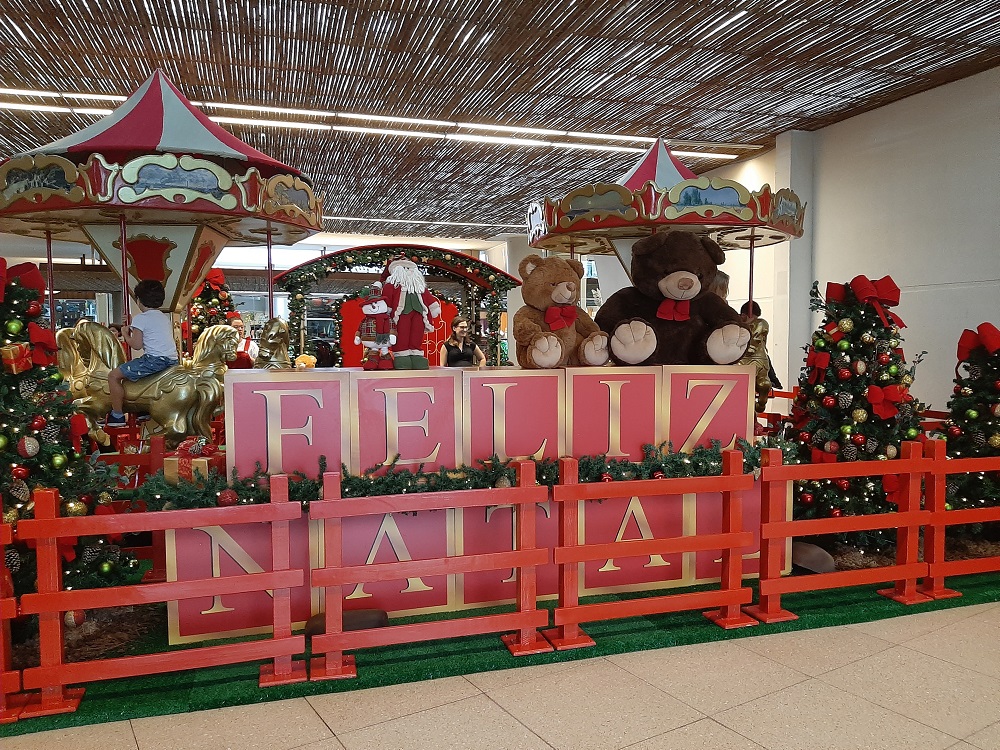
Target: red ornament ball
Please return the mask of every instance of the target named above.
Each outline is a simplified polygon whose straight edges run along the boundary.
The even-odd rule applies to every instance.
[[[219,312],[218,308],[213,307],[208,309],[208,312],[209,316],[216,316],[220,313]]]
[[[882,353],[878,355],[878,360],[879,364],[884,365],[888,365],[891,361],[891,355],[887,353]]]
[[[837,376],[839,380],[845,381],[851,378],[852,374],[851,370],[847,368],[840,368],[837,372]]]
[[[95,498],[93,494],[88,493],[84,493],[79,496],[79,500],[85,504],[88,508],[92,508],[95,502]]]
[[[812,436],[809,432],[805,431],[801,431],[798,435],[798,439],[800,442],[808,444],[811,440]]]
[[[832,508],[830,511],[830,516],[836,518],[842,517],[843,513],[840,508]]]
[[[996,380],[994,384],[994,389],[998,391],[1000,391],[1000,380]]]
[[[613,481],[613,476],[609,473],[605,472],[601,474],[601,478],[600,478],[602,482],[609,482]]]
[[[837,405],[837,399],[830,395],[828,395],[823,397],[821,402],[824,408],[831,409]]]
[[[235,490],[228,488],[220,492],[217,502],[220,507],[228,507],[238,504],[239,498]]]
[[[813,493],[802,493],[799,497],[801,504],[807,506],[811,506],[814,502],[815,499]]]
[[[64,617],[64,622],[67,627],[72,628],[76,628],[82,625],[86,619],[86,614],[84,610],[70,610],[65,612]]]
[[[858,433],[854,433],[851,437],[852,442],[856,445],[860,446],[864,445],[866,441],[866,437],[862,434]]]
[[[24,436],[17,443],[17,453],[24,458],[31,458],[37,455],[40,449],[40,444],[38,440],[30,436]]]
[[[36,300],[30,302],[26,309],[26,313],[28,317],[37,317],[41,314],[42,310],[41,304]]]
[[[956,384],[953,388],[953,393],[957,395],[961,393],[962,389],[962,386]]]
[[[653,473],[652,477],[655,479],[661,479],[665,477],[665,473],[661,470],[657,470]]]
[[[38,431],[44,429],[47,423],[45,416],[37,415],[30,421],[29,425],[30,429]]]
[[[11,471],[11,476],[15,479],[21,480],[25,480],[29,477],[31,472],[29,468],[24,466],[15,466]]]
[[[960,437],[963,433],[962,429],[956,425],[948,427],[947,432],[949,436],[954,437]]]
[[[850,488],[850,484],[849,480],[845,478],[842,478],[835,481],[835,483],[839,490],[846,491]]]
[[[827,441],[824,445],[825,452],[830,453],[837,453],[839,449],[839,444],[835,441]]]

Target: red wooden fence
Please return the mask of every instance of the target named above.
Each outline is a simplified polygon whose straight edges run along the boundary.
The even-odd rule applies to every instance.
[[[326,589],[325,633],[313,637],[310,680],[356,677],[355,657],[342,653],[347,650],[512,630],[516,631],[501,638],[514,656],[546,652],[553,650],[535,629],[548,624],[548,613],[537,606],[536,585],[536,567],[549,561],[548,550],[536,547],[535,504],[548,500],[548,487],[535,485],[535,464],[529,461],[516,462],[517,484],[510,488],[486,489],[345,499],[340,496],[340,474],[325,474],[323,500],[310,503],[310,519],[323,519],[325,526],[325,567],[311,571],[311,585]],[[343,519],[390,513],[456,508],[483,508],[496,505],[514,505],[515,509],[517,549],[513,551],[350,566],[343,565]],[[343,587],[350,584],[400,580],[417,576],[457,574],[509,568],[517,568],[517,612],[469,617],[344,632],[343,624]]]
[[[742,560],[740,549],[753,543],[753,533],[742,530],[742,491],[753,488],[753,476],[743,474],[743,457],[741,451],[724,451],[721,477],[706,477],[636,480],[608,483],[578,483],[578,462],[572,458],[560,459],[560,484],[553,488],[552,497],[559,507],[559,540],[553,558],[560,568],[559,601],[553,616],[556,627],[543,633],[558,650],[591,646],[596,644],[578,625],[583,622],[715,607],[721,608],[704,614],[724,629],[754,625],[756,621],[742,614],[739,607],[752,601],[752,589],[742,586]],[[722,533],[682,537],[624,541],[600,544],[579,544],[579,502],[616,497],[679,495],[710,492],[722,492]],[[722,576],[719,591],[676,593],[656,597],[581,605],[579,601],[579,563],[621,557],[654,555],[722,549]],[[668,497],[665,502],[680,502],[680,497]]]
[[[5,567],[0,567],[0,724],[15,722],[23,707],[24,700],[16,695],[21,689],[20,672],[14,670],[12,664],[10,622],[17,614],[17,603],[14,595],[11,575]],[[6,546],[13,542],[13,526],[0,522],[0,557],[6,552]]]
[[[748,614],[766,623],[796,619],[797,616],[781,607],[781,594],[854,586],[873,583],[894,582],[894,588],[878,592],[907,605],[929,600],[917,590],[917,580],[927,574],[927,563],[918,561],[920,527],[929,520],[929,512],[920,510],[922,473],[930,468],[930,461],[921,458],[921,445],[915,442],[904,442],[899,459],[891,461],[868,461],[822,464],[782,465],[781,450],[765,448],[762,452],[762,471],[763,491],[759,604],[744,608]],[[780,555],[789,538],[856,531],[897,528],[897,558],[894,566],[781,578]],[[884,476],[899,475],[900,487],[897,493],[898,513],[791,521],[786,518],[786,498],[792,481]]]

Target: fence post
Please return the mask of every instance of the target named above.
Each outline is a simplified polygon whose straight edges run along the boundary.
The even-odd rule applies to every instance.
[[[742,588],[742,547],[727,546],[722,551],[720,588],[724,591],[734,591]],[[727,490],[722,492],[722,534],[737,533],[743,531],[742,510],[742,490]],[[729,629],[758,625],[757,620],[743,613],[739,604],[726,604],[721,609],[704,612],[706,618],[723,628]],[[722,476],[743,475],[743,453],[736,450],[723,451]]]
[[[768,532],[769,523],[786,520],[786,508],[788,492],[790,484],[789,480],[771,480],[768,475],[767,467],[782,467],[782,454],[780,449],[768,448],[761,450],[761,477],[763,494],[760,536],[761,550],[759,583],[760,589],[759,604],[744,607],[743,611],[761,622],[768,623],[788,621],[798,619],[797,615],[781,607],[781,593],[765,593],[768,582],[780,579],[783,553],[788,541],[786,537],[771,538]]]
[[[62,591],[62,563],[58,537],[36,539],[37,593],[57,593]],[[61,667],[64,663],[64,626],[63,613],[59,611],[46,611],[39,614],[40,667]],[[25,706],[21,714],[22,718],[74,712],[77,708],[85,692],[84,688],[65,688],[61,685],[42,686],[39,702],[32,701]],[[33,493],[35,520],[50,520],[59,517],[59,492],[54,489],[36,489]]]
[[[512,655],[519,656],[550,652],[554,649],[545,638],[540,635],[536,628],[528,627],[506,635],[501,638]],[[513,507],[517,540],[516,549],[521,550],[535,549],[536,545],[536,523],[537,509],[535,503],[526,504],[520,503]],[[523,613],[537,610],[537,573],[535,565],[524,565],[517,568],[517,589],[518,611]],[[536,468],[533,461],[519,461],[516,465],[518,487],[535,487]]]
[[[897,528],[896,566],[912,565],[918,562],[920,525],[908,525]],[[908,513],[920,510],[922,472],[910,472],[899,475],[900,486],[897,505],[899,513]],[[893,588],[879,590],[878,593],[900,603],[911,604],[928,601],[929,597],[917,591],[917,576],[909,578],[897,580]],[[902,460],[921,458],[921,445],[913,441],[904,441],[901,446],[900,456]]]
[[[571,499],[556,503],[560,519],[558,538],[558,547],[572,547],[578,545],[579,529],[579,509],[581,500]],[[593,646],[597,644],[576,624],[560,625],[542,632],[546,639],[558,650],[565,650]],[[563,607],[575,607],[579,602],[579,569],[581,564],[576,562],[559,563],[558,606]],[[578,463],[576,459],[563,457],[559,461],[559,485],[578,485]]]
[[[17,603],[14,597],[13,581],[9,570],[0,561],[0,725],[15,722],[22,709],[24,701],[23,696],[15,696],[21,689],[20,671],[13,671],[10,620],[17,615]],[[7,545],[11,544],[13,539],[13,526],[0,522],[0,557],[5,555]]]
[[[351,655],[344,655],[342,650],[327,652],[318,656],[313,654],[310,662],[309,673],[311,681],[352,678],[357,676],[355,657]],[[324,568],[339,568],[343,566],[343,548],[342,517],[323,519],[324,529]],[[343,619],[343,596],[342,585],[325,586],[325,621],[324,634],[338,634],[344,632]],[[337,472],[328,472],[323,474],[323,503],[341,500],[341,474]]]
[[[946,496],[947,466],[946,440],[930,440],[925,443],[924,450],[932,462],[930,470],[924,474],[925,508],[931,515],[930,521],[924,528],[924,559],[929,565],[929,575],[923,579],[919,590],[923,594],[933,599],[955,598],[961,596],[960,592],[945,587],[945,576],[935,574],[936,567],[945,561],[945,542],[947,526],[943,523],[936,521],[935,517],[946,512]]]
[[[260,687],[290,684],[305,681],[307,677],[305,661],[293,661],[292,655],[275,656],[271,663],[261,665],[259,683]],[[289,520],[272,520],[270,524],[272,572],[290,570],[290,545]],[[275,588],[272,593],[272,616],[273,626],[272,637],[275,641],[292,637],[291,620],[291,590],[287,588]],[[270,491],[270,503],[275,504],[288,503],[288,476],[283,474],[271,476],[269,481]]]

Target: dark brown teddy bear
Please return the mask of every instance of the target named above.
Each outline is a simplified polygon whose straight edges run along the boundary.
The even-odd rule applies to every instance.
[[[636,242],[632,249],[631,275],[634,286],[621,289],[610,297],[598,311],[594,321],[610,338],[611,358],[621,365],[728,364],[738,361],[746,351],[751,335],[737,313],[722,299],[708,290],[717,272],[717,265],[725,261],[724,252],[714,240],[684,231],[673,231],[653,235]]]
[[[528,255],[518,266],[523,283],[521,291],[525,304],[514,316],[513,334],[516,344],[516,359],[523,368],[540,369],[579,365],[601,366],[608,362],[608,337],[598,327],[585,311],[577,306],[584,269],[579,261],[553,257],[544,259],[537,255]]]

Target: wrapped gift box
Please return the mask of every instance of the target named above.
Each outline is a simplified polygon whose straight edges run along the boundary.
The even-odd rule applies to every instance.
[[[201,474],[206,479],[209,475],[209,471],[213,468],[220,474],[225,476],[226,470],[226,461],[224,453],[219,452],[207,457],[183,458],[176,455],[164,457],[164,476],[168,483],[176,485],[181,478],[190,481],[195,481],[195,473]],[[189,465],[190,470],[186,470]]]
[[[4,370],[9,374],[18,374],[27,371],[33,367],[30,348],[26,343],[15,343],[6,346],[0,347],[0,358],[2,358]]]

